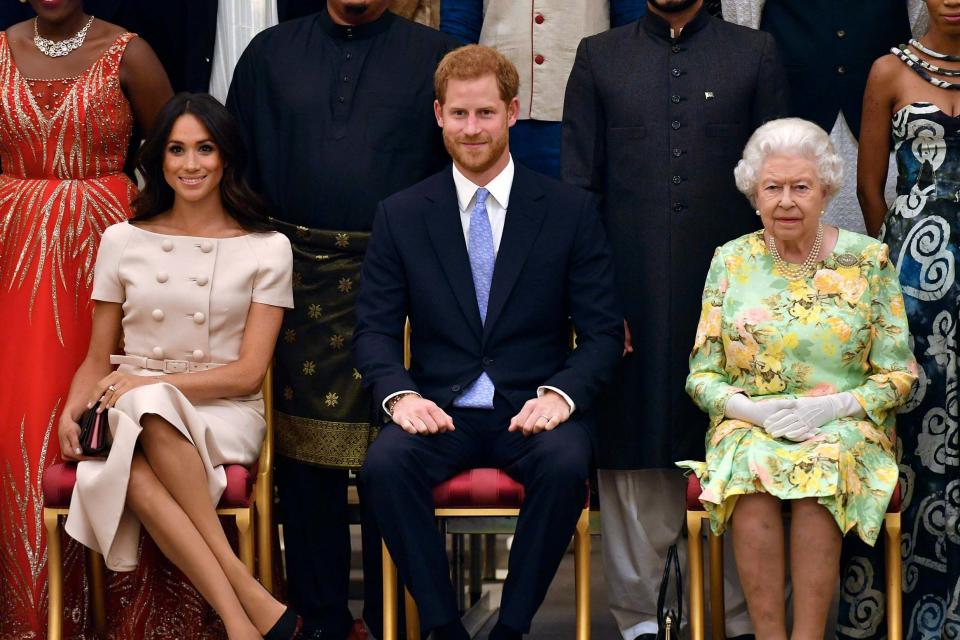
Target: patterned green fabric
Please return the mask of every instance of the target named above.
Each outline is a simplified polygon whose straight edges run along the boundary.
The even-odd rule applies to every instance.
[[[686,391],[711,418],[706,440],[706,462],[682,461],[677,465],[692,469],[702,481],[702,499],[715,533],[722,533],[740,495],[764,491],[782,499],[814,497],[831,512],[843,533],[854,529],[869,545],[875,542],[898,475],[891,439],[895,423],[894,410],[905,401],[916,378],[916,365],[909,346],[907,324],[896,272],[888,259],[886,246],[868,237],[841,230],[835,249],[810,278],[790,282],[777,274],[760,230],[723,245],[715,253],[704,288],[701,316],[691,357]],[[778,398],[822,395],[850,391],[865,410],[866,419],[845,418],[825,424],[814,438],[798,443],[772,437],[761,428],[742,421],[724,418],[724,405],[731,395],[742,391],[752,398]]]

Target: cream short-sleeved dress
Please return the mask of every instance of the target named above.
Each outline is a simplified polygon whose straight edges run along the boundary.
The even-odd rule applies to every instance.
[[[94,272],[93,300],[121,303],[125,355],[161,360],[227,364],[237,360],[250,303],[254,302],[292,309],[292,252],[288,239],[280,233],[254,233],[224,239],[158,234],[125,222],[107,228],[102,237]],[[136,388],[122,395],[108,416],[113,442],[107,459],[80,462],[66,526],[67,534],[102,554],[110,570],[131,571],[137,564],[140,521],[125,505],[131,462],[141,430],[140,419],[146,414],[158,415],[176,427],[197,448],[207,474],[207,488],[212,504],[217,504],[226,486],[225,464],[250,464],[258,457],[265,431],[261,394],[193,403],[171,384],[160,383]],[[155,377],[163,372],[122,363],[119,372]]]

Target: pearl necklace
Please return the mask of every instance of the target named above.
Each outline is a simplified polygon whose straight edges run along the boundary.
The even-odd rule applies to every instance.
[[[780,255],[772,234],[770,234],[767,240],[767,247],[774,261],[775,267],[780,274],[788,280],[793,281],[805,278],[808,276],[818,261],[823,239],[823,223],[818,223],[817,233],[812,248],[802,263],[798,265],[796,264],[787,263]]]
[[[61,41],[54,41],[40,36],[38,29],[38,19],[34,18],[34,43],[38,50],[45,55],[53,58],[65,56],[77,49],[83,44],[89,28],[94,20],[94,16],[91,15],[89,19],[83,27],[74,35]]]

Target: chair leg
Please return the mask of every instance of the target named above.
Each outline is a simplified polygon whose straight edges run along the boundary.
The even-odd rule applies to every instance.
[[[886,564],[886,594],[887,636],[888,640],[902,640],[902,591],[901,526],[901,513],[887,513],[885,517],[886,545],[885,556]]]
[[[254,509],[238,509],[235,517],[239,540],[239,554],[241,560],[251,574],[254,575],[254,533],[251,527],[251,513]]]
[[[62,618],[63,606],[63,564],[61,538],[59,528],[59,515],[54,511],[44,507],[43,518],[47,536],[48,556],[48,623],[47,636],[48,640],[61,640],[63,632],[63,622]]]
[[[90,586],[94,625],[95,629],[98,634],[103,634],[106,627],[105,596],[105,568],[103,556],[89,548],[87,551],[87,559],[90,572]]]
[[[689,580],[690,584],[690,602],[689,619],[691,640],[704,640],[705,635],[704,622],[704,577],[703,554],[701,536],[703,512],[687,510]]]
[[[272,496],[271,487],[265,482],[261,480],[255,487],[255,520],[258,570],[258,576],[261,583],[268,592],[273,593],[274,589],[273,580],[273,541]]]
[[[574,536],[575,562],[576,619],[576,640],[590,640],[590,633],[591,604],[590,597],[590,555],[591,543],[589,529],[590,509],[584,509],[577,523]]]
[[[420,640],[421,635],[418,609],[414,600],[408,589],[404,589],[404,600],[406,636],[407,640]]]
[[[382,542],[382,546],[383,614],[383,640],[398,640],[397,581],[397,569],[385,544]]]
[[[726,640],[725,627],[724,573],[723,542],[723,537],[714,535],[708,527],[709,563],[710,601],[712,640]]]

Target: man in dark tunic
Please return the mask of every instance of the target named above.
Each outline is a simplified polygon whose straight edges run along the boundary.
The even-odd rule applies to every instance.
[[[561,158],[563,180],[598,193],[611,244],[628,339],[616,382],[598,402],[599,478],[605,571],[612,610],[625,640],[656,632],[656,591],[670,544],[681,543],[685,479],[674,463],[683,459],[703,459],[706,418],[684,393],[688,359],[700,313],[702,287],[715,247],[759,227],[759,221],[735,185],[732,173],[749,135],[764,121],[788,114],[786,80],[771,36],[711,17],[702,0],[648,0],[648,14],[638,22],[582,40],[566,90]],[[728,606],[737,608],[727,619],[729,637],[750,632],[742,596],[728,590]]]
[[[329,0],[324,10],[265,30],[251,42],[236,67],[226,105],[241,121],[252,156],[252,183],[275,205],[275,226],[293,242],[295,310],[286,314],[277,349],[275,380],[277,479],[284,534],[290,600],[295,608],[323,630],[322,638],[345,639],[352,622],[347,608],[350,554],[347,506],[348,469],[359,467],[376,434],[370,397],[361,386],[349,349],[355,321],[354,304],[360,269],[377,202],[435,173],[446,164],[446,154],[433,115],[433,72],[442,56],[457,45],[450,37],[387,12],[387,0]],[[379,542],[366,565],[368,589],[379,588]],[[373,627],[379,626],[379,615],[367,617]]]

